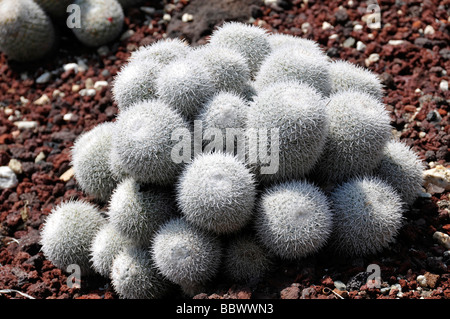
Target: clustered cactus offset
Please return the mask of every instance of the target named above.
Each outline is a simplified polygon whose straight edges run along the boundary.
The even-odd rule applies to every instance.
[[[403,223],[405,209],[415,201],[421,191],[423,166],[414,150],[392,138],[389,117],[381,100],[382,86],[374,73],[348,63],[332,61],[325,56],[317,43],[289,35],[271,34],[256,26],[233,22],[225,24],[214,32],[207,44],[193,49],[180,40],[161,40],[136,51],[117,76],[112,89],[119,111],[116,122],[103,124],[84,133],[76,140],[72,155],[75,178],[84,192],[104,204],[103,213],[84,202],[70,202],[57,207],[49,215],[42,232],[44,254],[59,267],[76,262],[110,279],[115,290],[121,298],[159,298],[175,287],[189,296],[204,292],[220,275],[237,282],[256,282],[265,276],[276,261],[306,258],[326,248],[351,257],[377,253],[394,243]],[[240,133],[231,137],[225,133],[230,129]],[[232,137],[233,147],[225,148]],[[244,148],[235,147],[243,141]],[[275,170],[264,170],[268,165]]]

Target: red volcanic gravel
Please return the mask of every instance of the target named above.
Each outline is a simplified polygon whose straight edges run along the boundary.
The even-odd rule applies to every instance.
[[[404,0],[378,1],[381,17],[381,29],[371,29],[367,24],[367,1],[347,1],[283,0],[265,6],[263,1],[224,1],[181,0],[166,2],[166,6],[156,1],[145,1],[143,6],[156,8],[155,13],[146,13],[138,7],[127,9],[123,38],[99,49],[88,49],[79,44],[69,30],[61,27],[59,49],[42,62],[23,65],[8,61],[4,55],[0,55],[0,166],[15,164],[18,182],[16,187],[0,191],[0,300],[9,298],[118,299],[108,279],[95,276],[83,279],[80,288],[68,288],[67,274],[48,261],[40,250],[39,231],[45,218],[55,205],[72,198],[93,200],[81,192],[70,172],[70,149],[78,135],[100,123],[113,120],[118,112],[112,100],[111,82],[132,51],[140,46],[150,44],[164,37],[185,37],[194,44],[204,43],[215,26],[227,20],[249,21],[270,31],[281,32],[316,40],[332,59],[343,59],[367,67],[380,75],[385,86],[385,101],[396,134],[419,154],[427,169],[440,165],[449,166],[450,121],[449,116],[450,91],[445,90],[445,81],[450,81],[450,46],[449,1],[426,0],[422,1]],[[215,299],[232,298],[310,299],[314,298],[339,299],[416,299],[423,298],[450,299],[449,251],[432,236],[438,231],[450,235],[448,189],[431,185],[406,214],[405,224],[392,248],[377,255],[350,260],[334,256],[326,249],[315,256],[296,262],[281,262],[261,281],[243,287],[220,278],[208,290],[194,297]],[[380,266],[381,283],[379,289],[367,286],[367,267],[372,263]],[[109,85],[95,90],[94,96],[83,96],[84,89],[90,89],[98,81],[107,81]],[[15,125],[16,121],[36,121],[36,127],[24,129]],[[50,76],[49,82],[39,84],[35,80],[48,71]],[[193,14],[193,22],[180,22],[183,13]],[[79,70],[65,70],[64,65],[77,62]],[[162,18],[165,13],[171,16],[170,22]],[[228,11],[222,3],[230,3]]]

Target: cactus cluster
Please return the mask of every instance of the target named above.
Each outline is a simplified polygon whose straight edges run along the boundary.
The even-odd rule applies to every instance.
[[[160,298],[173,286],[189,296],[206,290],[219,275],[237,282],[255,282],[265,275],[276,261],[303,259],[331,246],[337,254],[360,256],[379,252],[394,243],[403,221],[403,213],[421,193],[422,162],[408,146],[391,138],[389,117],[380,97],[381,85],[374,74],[348,63],[337,64],[326,57],[315,42],[287,35],[271,34],[256,26],[232,22],[225,24],[213,33],[208,43],[193,49],[180,40],[161,40],[135,51],[116,78],[112,89],[119,111],[115,122],[102,124],[76,139],[72,153],[75,175],[81,189],[104,207],[104,217],[97,219],[98,212],[92,211],[88,218],[82,219],[87,204],[60,206],[52,212],[43,230],[44,253],[59,266],[75,261],[66,256],[83,242],[83,266],[90,262],[97,273],[110,278],[118,295],[123,298]],[[63,220],[59,217],[62,210],[67,210]]]
[[[124,9],[139,4],[140,0],[20,0],[1,0],[0,5],[0,50],[11,60],[22,62],[32,62],[48,56],[57,46],[58,41],[56,29],[62,27],[70,28],[77,39],[84,45],[92,47],[98,47],[106,44],[114,40],[122,33],[124,22]]]

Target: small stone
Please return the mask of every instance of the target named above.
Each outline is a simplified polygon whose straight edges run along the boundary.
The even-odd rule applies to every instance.
[[[21,104],[24,105],[28,104],[30,102],[29,99],[26,98],[22,96],[21,95],[20,100]]]
[[[322,29],[324,30],[328,30],[334,28],[333,25],[332,26],[329,22],[325,21],[324,21],[322,25]]]
[[[79,91],[79,94],[82,96],[95,96],[96,94],[96,90],[94,89],[83,89]]]
[[[427,287],[427,281],[425,276],[421,275],[420,275],[418,276],[417,276],[416,280],[419,285],[424,288]]]
[[[429,288],[434,289],[436,286],[437,282],[439,279],[439,275],[434,274],[427,272],[424,275],[424,276],[426,279],[426,283]]]
[[[106,81],[96,81],[94,84],[94,89],[99,90],[101,90],[101,88],[106,87],[108,86],[108,82]]]
[[[63,120],[68,122],[72,120],[71,119],[73,118],[73,113],[67,113],[63,116]]]
[[[60,180],[65,181],[63,182],[67,182],[72,179],[74,175],[74,171],[73,168],[71,168],[69,169],[60,176]]]
[[[193,21],[194,18],[192,14],[186,13],[184,13],[181,19],[183,23],[184,22],[189,22]]]
[[[0,169],[0,189],[8,189],[17,186],[18,182],[17,176],[11,168],[7,166],[1,166]]]
[[[440,84],[439,86],[440,90],[444,91],[448,91],[449,87],[449,84],[447,80],[441,80]]]
[[[39,84],[44,84],[50,81],[51,77],[51,74],[49,72],[45,72],[36,79],[36,83]]]
[[[359,41],[356,44],[356,49],[361,52],[364,52],[366,48],[366,46],[363,42]]]
[[[67,71],[74,70],[75,73],[78,73],[79,71],[79,67],[77,63],[69,63],[64,65],[63,64],[63,68],[67,73]]]
[[[309,30],[310,28],[311,30],[311,24],[307,22],[306,22],[301,25],[301,29],[303,33],[307,33]]]
[[[8,166],[15,174],[19,175],[19,174],[23,173],[23,168],[21,162],[16,159],[11,159],[8,164]]]
[[[354,24],[353,30],[356,32],[362,31],[363,30],[363,26],[360,24],[356,24],[355,26]]]
[[[76,84],[75,83],[72,87],[72,92],[76,92],[75,93],[79,91],[80,89],[80,85]]]
[[[368,67],[374,63],[378,62],[380,58],[380,55],[377,53],[372,53],[365,61],[366,66]]]
[[[435,165],[437,166],[431,169],[423,171],[424,186],[426,187],[430,183],[438,186],[445,189],[446,190],[450,190],[450,169],[441,165]]]
[[[38,122],[36,121],[18,121],[13,123],[15,124],[13,125],[17,126],[17,128],[21,130],[26,129],[33,129],[37,127],[38,126]]]
[[[46,156],[44,152],[40,152],[36,157],[35,159],[35,163],[43,162],[45,160]]]
[[[346,291],[346,286],[343,282],[339,281],[334,281],[334,285],[338,290],[342,291]]]
[[[104,69],[101,73],[101,75],[107,78],[108,77],[111,75],[110,71],[108,69]]]
[[[121,35],[120,40],[122,41],[128,39],[132,36],[134,35],[135,31],[131,29],[130,29],[126,31]]]
[[[55,98],[60,97],[64,97],[65,95],[65,93],[60,91],[61,90],[55,89],[52,94],[52,97]]]
[[[85,83],[85,87],[86,89],[90,89],[94,88],[94,83],[92,79],[91,78],[87,78],[89,79],[86,79]]]
[[[434,239],[441,245],[447,249],[450,249],[450,236],[442,232],[436,231],[433,235],[433,239]]]
[[[299,287],[295,286],[291,286],[284,289],[280,292],[280,295],[281,299],[299,299],[301,293]]]
[[[404,40],[389,40],[388,44],[396,46],[396,45],[400,45],[404,43]]]
[[[165,13],[163,16],[163,20],[169,22],[171,21],[171,15],[169,13]]]
[[[347,48],[352,47],[355,43],[356,42],[354,38],[352,37],[347,38],[345,41],[344,41],[342,45]]]
[[[101,56],[107,56],[110,51],[109,50],[108,46],[104,45],[105,46],[102,46],[97,49],[97,53]]]
[[[50,103],[50,98],[45,94],[43,94],[40,98],[34,101],[34,104],[37,105],[44,105]]]
[[[435,33],[435,32],[434,28],[430,25],[427,25],[424,30],[424,34],[427,35],[431,35]]]
[[[140,6],[140,10],[147,14],[151,15],[155,14],[156,10],[155,8],[151,7],[142,6],[141,8]]]

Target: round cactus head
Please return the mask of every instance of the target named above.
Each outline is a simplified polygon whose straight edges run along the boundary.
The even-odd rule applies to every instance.
[[[45,220],[44,225],[41,231],[41,238],[42,250],[46,258],[52,262],[57,267],[65,271],[67,267],[74,264],[79,266],[82,275],[88,275],[93,273],[92,264],[90,258],[90,250],[91,244],[99,230],[106,222],[106,220],[95,206],[85,201],[70,201],[61,204],[54,208]]]
[[[214,81],[211,74],[205,66],[199,61],[185,58],[183,59],[178,59],[170,63],[162,69],[156,81],[156,89],[157,95],[160,99],[179,112],[184,116],[186,120],[193,120],[205,103],[215,93]]]
[[[331,90],[332,94],[344,91],[351,90],[360,91],[371,95],[381,101],[383,97],[383,87],[380,80],[377,75],[369,70],[355,64],[342,60],[331,62],[330,67],[330,76],[332,83],[332,88]]]
[[[75,142],[71,152],[72,158],[72,163],[76,180],[78,184],[84,192],[102,201],[107,202],[118,181],[110,169],[110,155],[112,147],[112,138],[113,132],[116,126],[114,122],[107,122],[99,125],[79,136]]]
[[[104,45],[112,41],[118,37],[122,31],[124,20],[124,14],[121,5],[115,0],[75,0],[74,4],[79,6],[80,10],[80,16],[81,28],[72,28],[73,32],[80,42],[87,46],[96,47]]]
[[[137,246],[130,246],[122,250],[114,259],[111,271],[111,283],[116,293],[123,299],[160,299],[166,296],[172,285],[159,272],[154,264],[150,250]]]
[[[271,87],[273,83],[284,81],[296,81],[308,84],[314,88],[324,96],[329,96],[331,89],[331,80],[329,72],[329,61],[322,55],[312,54],[306,51],[298,50],[298,46],[294,45],[285,45],[270,54],[263,62],[259,71],[256,76],[254,85],[258,92],[262,90],[266,87]]]
[[[250,80],[250,70],[245,59],[240,52],[229,48],[209,45],[205,45],[193,51],[188,57],[194,60],[201,61],[211,74],[215,87],[216,92],[221,91],[227,91],[241,94],[245,88],[246,83]]]
[[[130,57],[130,61],[138,61],[153,60],[162,66],[166,65],[175,60],[176,59],[186,57],[192,50],[188,43],[179,39],[175,38],[168,38],[159,40],[149,45],[141,47],[132,53]]]
[[[265,183],[280,182],[287,180],[303,178],[311,170],[321,154],[325,141],[328,121],[326,113],[326,105],[320,94],[310,86],[292,81],[278,82],[259,92],[248,109],[246,127],[249,136],[248,149],[248,161],[256,171],[258,180]],[[262,137],[271,135],[270,146],[268,141]],[[264,166],[270,165],[267,172],[263,172]],[[250,133],[258,131],[257,137]],[[279,132],[273,136],[272,132]]]
[[[246,60],[250,70],[250,75],[253,77],[258,71],[262,62],[271,51],[271,47],[268,38],[268,33],[262,28],[238,22],[227,22],[212,33],[209,43],[214,46],[223,47],[233,49],[241,53]]]
[[[119,113],[117,120],[117,128],[113,136],[113,152],[115,152],[114,158],[119,161],[119,164],[129,176],[134,178],[137,182],[145,184],[148,183],[159,185],[169,185],[174,183],[183,165],[173,160],[171,154],[176,142],[172,140],[172,134],[179,129],[188,130],[188,125],[183,119],[181,115],[164,103],[158,100],[151,100],[138,103],[129,108],[124,111]]]
[[[255,221],[255,225],[258,237],[261,242],[270,252],[279,257],[285,259],[299,259],[311,255],[326,245],[332,231],[333,217],[327,196],[316,186],[306,181],[291,181],[275,185],[265,190],[258,205],[258,210]]]
[[[294,52],[301,52],[313,55],[324,56],[325,54],[318,43],[312,40],[307,39],[286,34],[279,33],[275,33],[269,35],[268,39],[270,43],[273,52],[280,49],[288,45],[291,49],[295,48]]]
[[[92,242],[90,249],[92,268],[98,273],[106,278],[110,278],[111,269],[114,258],[126,247],[133,244],[132,241],[125,237],[119,232],[116,229],[111,223],[107,222],[99,229]]]
[[[395,188],[407,205],[412,205],[422,191],[424,165],[416,153],[408,146],[404,143],[396,140],[390,140],[386,145],[383,151],[383,156],[377,168],[375,169],[374,174],[386,181]]]
[[[187,220],[200,228],[220,234],[235,232],[245,226],[251,218],[256,194],[254,179],[248,168],[234,156],[223,152],[198,155],[185,170],[179,179],[177,196],[179,207]]]
[[[20,62],[28,62],[41,59],[53,49],[55,44],[55,31],[52,23],[49,17],[41,8],[41,7],[32,0],[2,0],[0,3],[0,50],[7,55],[8,59],[14,60]]]
[[[162,226],[155,237],[152,247],[152,255],[156,266],[162,275],[169,280],[183,287],[192,287],[206,282],[210,280],[216,275],[219,268],[222,253],[219,240],[207,233],[202,231],[191,225],[181,218],[177,218],[168,222]]]
[[[402,224],[403,216],[403,203],[398,193],[386,182],[378,178],[371,176],[364,177],[356,177],[336,187],[331,194],[330,197],[334,214],[333,239],[333,246],[340,253],[353,256],[361,256],[376,253],[389,246],[395,239]]]
[[[116,188],[110,200],[108,214],[110,222],[121,235],[133,242],[143,245],[149,245],[154,235],[160,226],[174,215],[175,211],[172,199],[165,193],[159,190],[144,187],[136,182],[133,178],[126,178]]]
[[[322,153],[314,171],[314,177],[321,183],[336,183],[341,182],[353,176],[371,173],[379,163],[383,154],[383,150],[391,135],[390,118],[383,104],[370,95],[355,91],[344,91],[332,95],[327,104],[327,110],[329,121],[326,142]]]

